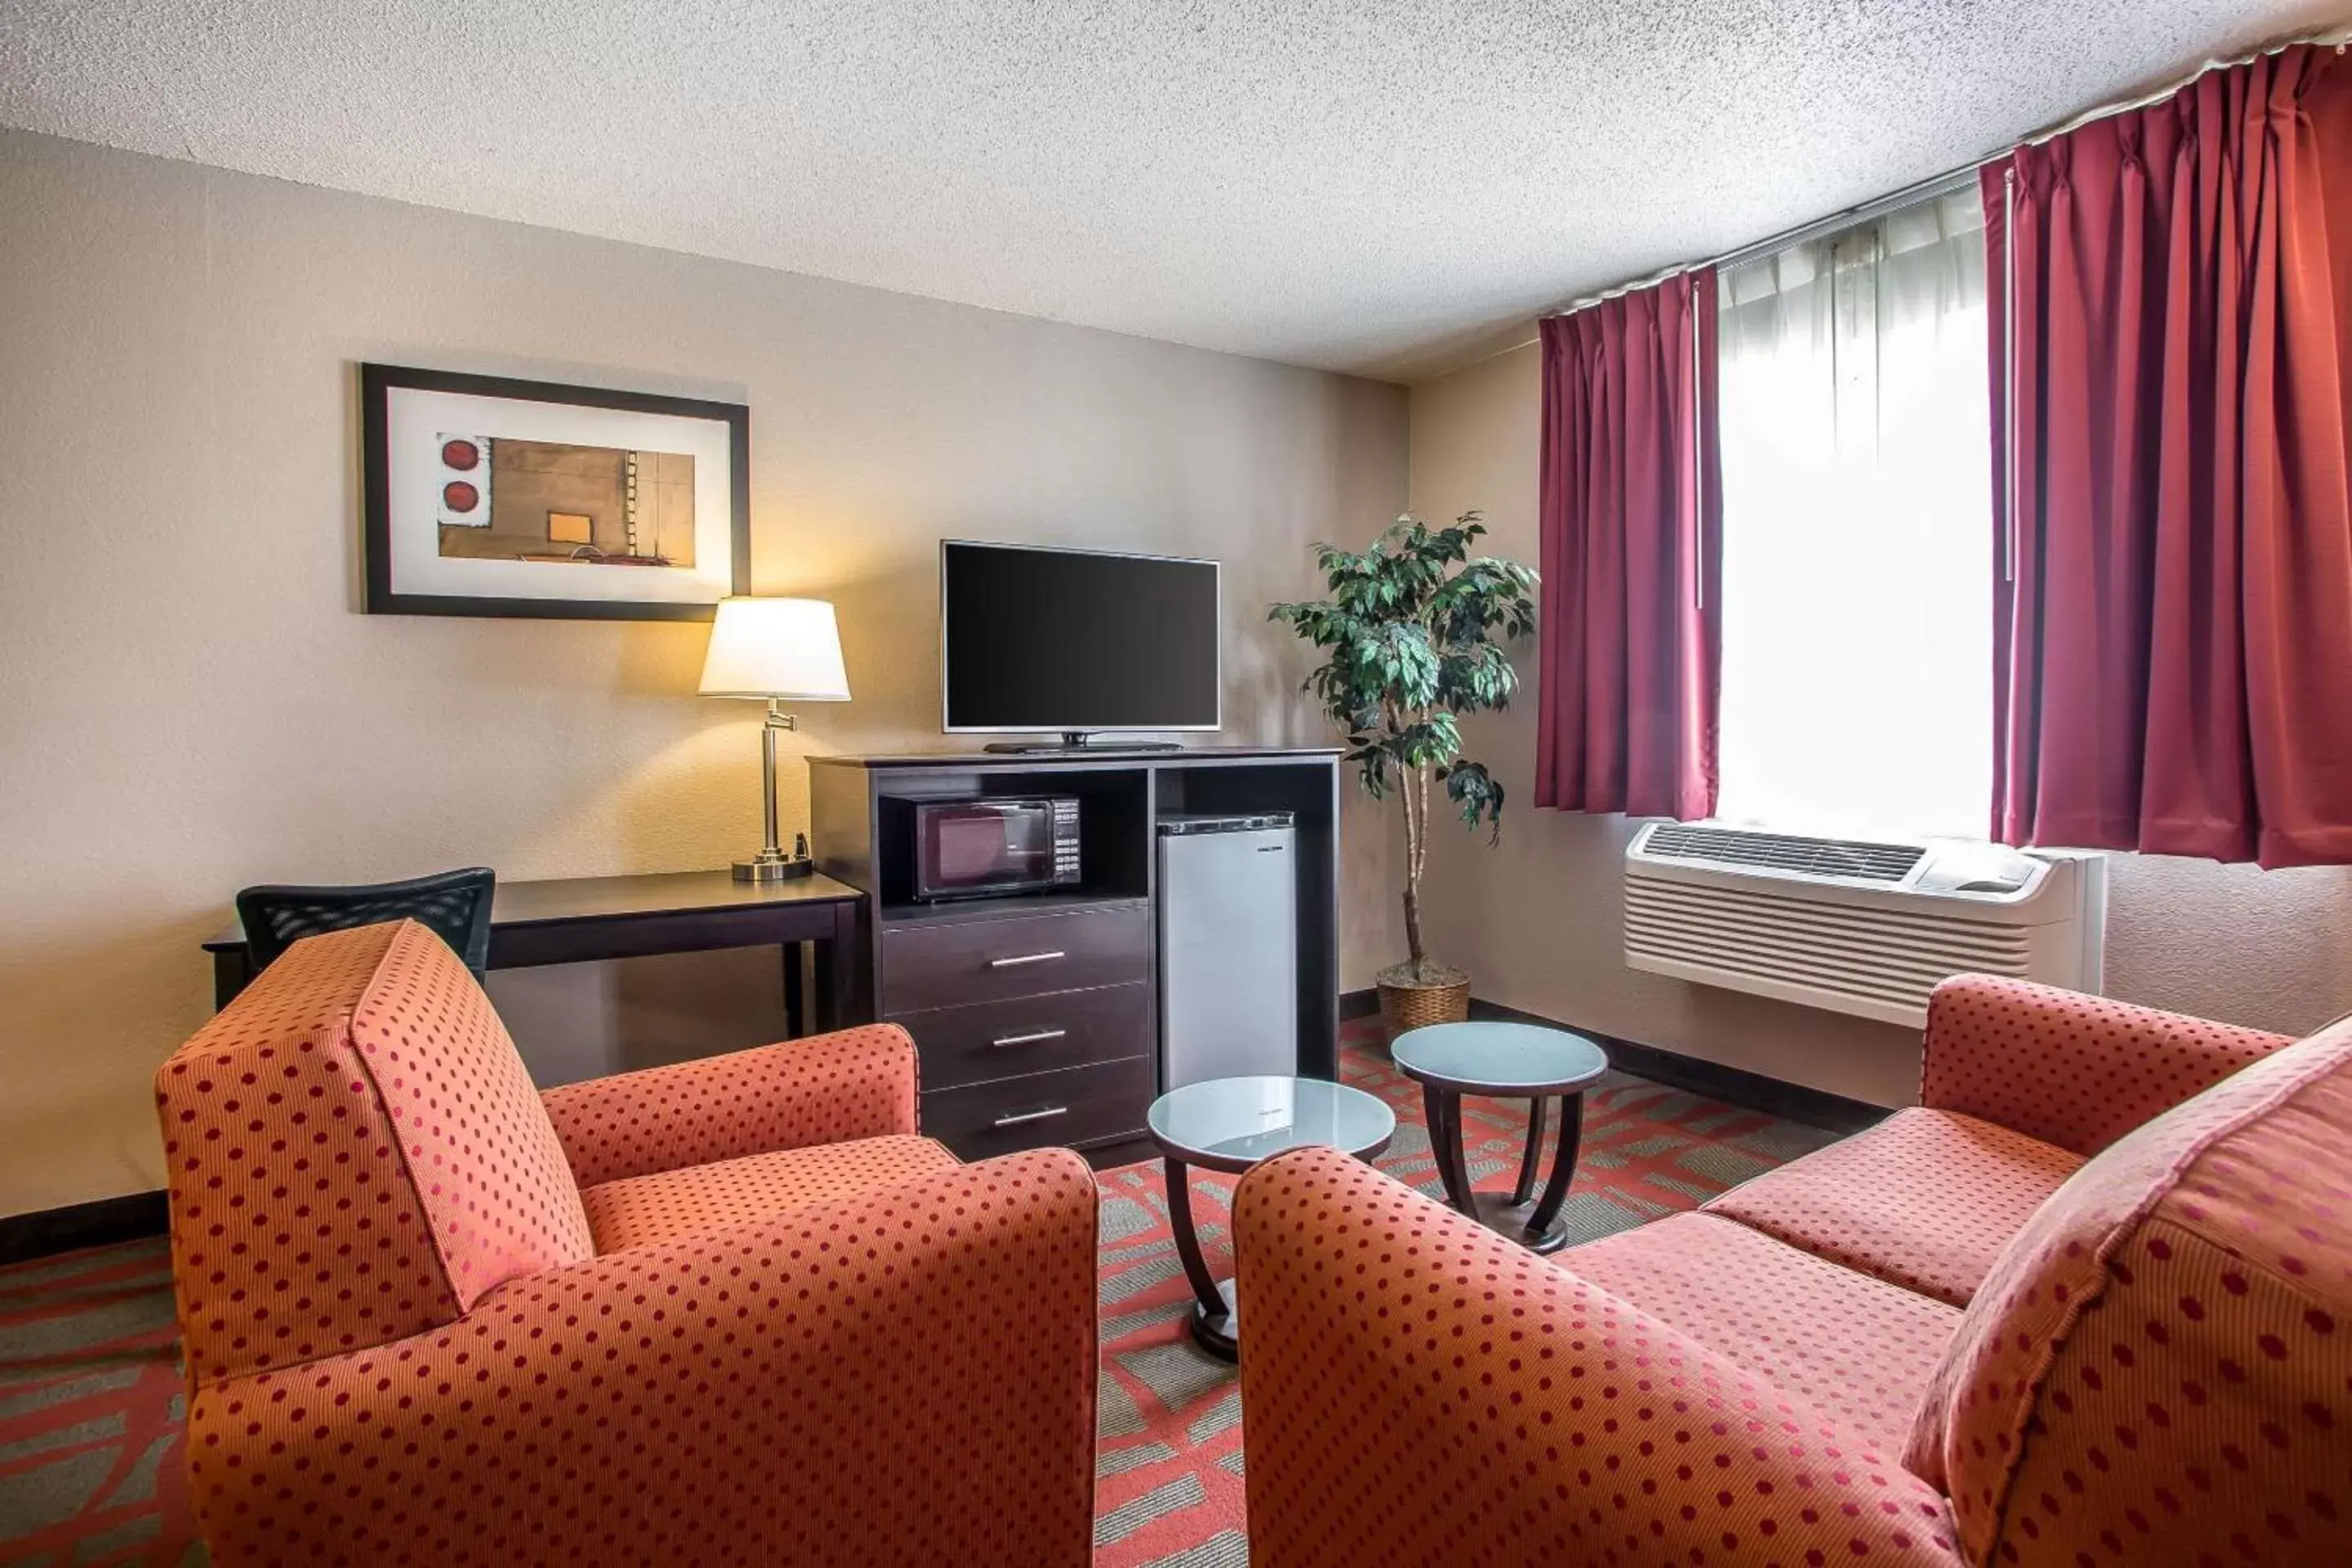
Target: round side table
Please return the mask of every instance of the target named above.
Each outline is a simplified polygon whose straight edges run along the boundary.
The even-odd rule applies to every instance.
[[[1432,1146],[1448,1200],[1458,1211],[1539,1254],[1558,1251],[1568,1240],[1558,1216],[1568,1194],[1580,1143],[1583,1091],[1608,1071],[1607,1057],[1592,1040],[1565,1030],[1516,1023],[1470,1022],[1424,1026],[1396,1036],[1391,1050],[1399,1070],[1422,1084]],[[1462,1099],[1465,1094],[1530,1100],[1528,1139],[1517,1183],[1509,1193],[1477,1193],[1469,1175],[1463,1142]],[[1560,1100],[1560,1123],[1551,1166],[1539,1196],[1532,1196],[1544,1139],[1548,1102]]]
[[[1181,1261],[1195,1294],[1191,1331],[1202,1348],[1225,1361],[1238,1360],[1239,1324],[1233,1281],[1217,1282],[1202,1257],[1191,1207],[1191,1167],[1239,1174],[1270,1156],[1304,1146],[1328,1145],[1360,1159],[1371,1159],[1386,1149],[1395,1131],[1395,1116],[1387,1104],[1372,1094],[1328,1080],[1278,1076],[1254,1076],[1204,1080],[1172,1089],[1151,1103],[1148,1116],[1149,1131],[1161,1152],[1171,1224]]]

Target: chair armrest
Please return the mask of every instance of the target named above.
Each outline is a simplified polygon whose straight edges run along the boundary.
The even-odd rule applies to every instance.
[[[1701,1345],[1570,1271],[1543,1260],[1335,1150],[1285,1153],[1242,1178],[1234,1207],[1252,1568],[1335,1568],[1345,1563],[1477,1563],[1483,1568],[1560,1568],[1576,1563],[1853,1563],[1958,1565],[1946,1500],[1896,1462]]]
[[[2292,1041],[2287,1037],[2012,979],[1965,974],[1939,984],[1929,999],[1920,1100],[1927,1107],[1965,1112],[2089,1157],[2162,1112]]]
[[[561,1086],[541,1095],[577,1181],[582,1186],[760,1153],[917,1131],[917,1057],[911,1037],[896,1024],[856,1027],[715,1057]]]
[[[570,1565],[596,1563],[861,1563],[887,1568],[1087,1568],[1091,1554],[1096,1384],[1096,1185],[1082,1158],[1056,1149],[1013,1155],[706,1236],[628,1249],[503,1286],[452,1326],[364,1351],[205,1387],[192,1402],[188,1439],[199,1526],[217,1563],[402,1562]]]

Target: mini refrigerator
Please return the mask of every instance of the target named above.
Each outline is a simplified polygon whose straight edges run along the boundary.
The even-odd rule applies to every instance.
[[[1291,813],[1286,811],[1248,815],[1178,815],[1160,818],[1157,836],[1160,980],[1161,1085],[1163,1091],[1204,1079],[1259,1074],[1294,1075],[1297,1072],[1297,848]]]

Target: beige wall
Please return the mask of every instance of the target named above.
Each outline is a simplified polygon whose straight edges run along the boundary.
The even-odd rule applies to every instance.
[[[1431,856],[1429,897],[1432,942],[1448,957],[1471,966],[1479,995],[1621,1037],[1885,1104],[1914,1098],[1918,1067],[1916,1034],[1633,971],[1623,966],[1619,917],[1622,850],[1637,822],[1530,810],[1535,724],[1533,649],[1520,657],[1527,697],[1511,713],[1471,726],[1473,752],[1494,764],[1515,801],[1499,852],[1467,839],[1439,844]],[[2112,866],[2107,989],[2118,997],[2281,1030],[2301,1031],[2352,1007],[2352,868],[2264,871],[2181,859],[2118,856]],[[1414,509],[1434,518],[1484,507],[1496,551],[1535,563],[1540,354],[1530,345],[1412,391],[1410,489]]]
[[[198,941],[222,924],[234,889],[261,879],[372,879],[480,861],[514,879],[717,865],[757,839],[754,709],[694,699],[705,626],[362,616],[357,605],[354,363],[374,360],[738,400],[751,405],[756,586],[836,600],[856,701],[805,715],[808,751],[937,745],[935,540],[950,534],[1216,555],[1226,563],[1229,742],[1322,743],[1322,728],[1293,691],[1306,661],[1261,620],[1265,602],[1310,589],[1309,540],[1368,531],[1402,505],[1405,398],[1396,388],[1065,326],[10,133],[0,135],[0,1214],[47,1207],[158,1184],[149,1074],[209,1009]],[[771,1036],[772,962],[748,953],[498,975],[493,989],[538,1062],[608,1055],[616,1029],[645,1055]],[[1381,837],[1350,847],[1345,984],[1360,986],[1389,946]],[[803,770],[787,764],[788,819],[801,819]]]

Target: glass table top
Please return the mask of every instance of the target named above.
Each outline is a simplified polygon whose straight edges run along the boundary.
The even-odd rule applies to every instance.
[[[1421,1081],[1494,1094],[1570,1092],[1599,1078],[1609,1067],[1605,1053],[1589,1038],[1566,1030],[1517,1023],[1476,1021],[1423,1026],[1396,1036],[1391,1052],[1401,1071]]]
[[[1273,1076],[1254,1076],[1208,1080],[1181,1087],[1160,1097],[1149,1109],[1150,1131],[1163,1149],[1188,1163],[1236,1173],[1276,1153],[1309,1145],[1328,1145],[1362,1158],[1383,1151],[1395,1131],[1395,1116],[1384,1100],[1362,1090],[1321,1079]]]

